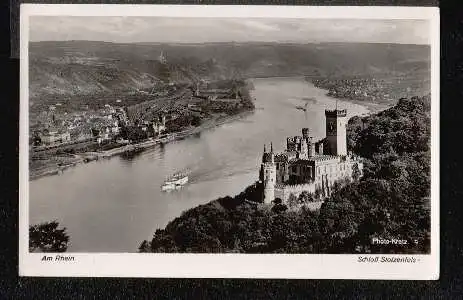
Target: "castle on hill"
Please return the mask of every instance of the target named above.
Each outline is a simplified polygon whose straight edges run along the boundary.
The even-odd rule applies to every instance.
[[[308,128],[302,128],[302,136],[287,137],[286,151],[279,153],[274,153],[272,144],[268,152],[265,145],[259,177],[259,181],[263,186],[263,202],[269,204],[276,198],[280,198],[283,202],[287,201],[291,194],[297,197],[304,191],[313,194],[319,194],[322,198],[330,196],[334,183],[356,179],[362,176],[363,165],[361,159],[347,152],[346,126],[348,121],[346,109],[325,110],[326,124],[326,138],[316,142],[311,135]]]

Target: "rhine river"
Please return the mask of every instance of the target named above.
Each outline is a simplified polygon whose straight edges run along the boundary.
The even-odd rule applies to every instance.
[[[62,174],[38,179],[30,182],[30,225],[57,219],[66,228],[70,237],[68,252],[136,252],[143,239],[150,240],[156,229],[165,227],[169,221],[180,215],[184,211],[222,196],[238,194],[257,179],[264,143],[273,142],[274,151],[284,151],[287,136],[299,135],[302,127],[309,127],[312,135],[317,139],[325,137],[324,108],[335,109],[336,100],[325,95],[326,91],[315,87],[301,78],[271,78],[267,79],[253,79],[254,89],[252,93],[255,98],[255,111],[237,120],[203,132],[199,135],[149,149],[131,159],[119,157],[93,162],[68,169]],[[168,175],[186,168],[191,169],[190,182],[181,190],[167,193],[160,191],[160,186]],[[337,108],[347,108],[349,116],[367,113],[367,107],[339,100]],[[307,102],[307,113],[295,107],[303,105]]]

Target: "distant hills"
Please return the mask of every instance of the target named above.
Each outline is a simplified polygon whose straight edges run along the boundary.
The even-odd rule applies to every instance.
[[[351,75],[412,76],[425,79],[430,77],[430,47],[422,45],[383,44],[333,43],[309,44],[247,43],[170,44],[143,43],[133,44],[121,44],[92,41],[49,41],[45,42],[31,42],[29,46],[30,72],[30,100],[37,101],[44,97],[50,97],[126,93],[149,88],[162,81],[169,81],[190,83],[200,79],[212,80],[221,79],[276,76],[296,76],[301,75],[330,77]],[[158,59],[162,50],[167,60],[167,64],[162,64]]]

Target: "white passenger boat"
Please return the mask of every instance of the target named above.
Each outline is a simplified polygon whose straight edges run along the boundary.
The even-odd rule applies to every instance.
[[[168,191],[181,189],[184,185],[188,183],[189,178],[187,174],[185,173],[179,173],[175,174],[165,181],[161,188],[162,191]]]

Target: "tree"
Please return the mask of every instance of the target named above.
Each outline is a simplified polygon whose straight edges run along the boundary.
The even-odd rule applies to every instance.
[[[151,246],[150,242],[146,241],[148,240],[143,240],[143,241],[140,245],[138,249],[140,253],[152,252],[151,251]]]
[[[315,200],[314,195],[312,193],[308,193],[306,198],[305,201],[306,202],[314,202]]]
[[[191,125],[196,127],[200,125],[201,125],[202,121],[201,117],[200,117],[196,115],[195,114],[192,118],[191,123]]]
[[[287,203],[290,208],[292,208],[296,206],[297,206],[298,202],[298,198],[292,193],[291,193],[288,198]]]
[[[272,208],[272,212],[276,213],[277,214],[287,211],[288,207],[284,204],[275,204]]]
[[[309,202],[313,202],[315,201],[314,196],[313,194],[306,191],[304,191],[299,195],[298,202],[299,204],[303,204]]]
[[[360,178],[360,171],[357,163],[356,162],[353,166],[352,176],[354,181],[358,181]]]
[[[66,232],[66,228],[58,229],[59,224],[55,219],[54,221],[42,223],[37,225],[30,226],[29,231],[29,252],[64,252],[68,249],[69,237]]]
[[[282,202],[283,202],[281,198],[276,198],[272,201],[274,205],[282,204]]]

